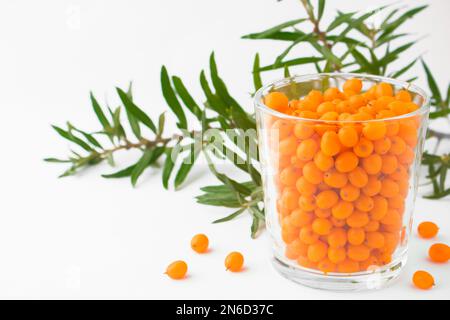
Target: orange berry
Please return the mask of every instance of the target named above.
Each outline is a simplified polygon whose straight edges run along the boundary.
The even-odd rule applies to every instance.
[[[321,241],[316,241],[316,242],[312,244],[308,247],[307,256],[310,261],[314,262],[318,262],[325,258],[327,256],[328,250],[328,245]]]
[[[182,260],[178,260],[170,264],[167,268],[165,274],[166,274],[171,278],[177,280],[184,278],[187,272],[188,267],[186,263]]]
[[[338,202],[339,198],[335,191],[330,190],[326,190],[321,192],[316,196],[316,206],[322,209],[327,209],[332,207]]]
[[[299,195],[297,191],[293,188],[287,188],[285,189],[284,189],[282,194],[281,197],[281,202],[284,207],[290,210],[296,209],[298,207],[299,199]]]
[[[323,172],[316,166],[314,162],[308,162],[303,168],[303,175],[307,181],[314,184],[318,184],[323,181]]]
[[[359,79],[353,78],[346,81],[343,86],[343,90],[345,91],[350,90],[355,92],[358,93],[361,91],[362,87],[362,81]]]
[[[271,134],[275,136],[279,140],[287,138],[290,134],[292,130],[292,124],[289,122],[282,120],[279,120],[275,121],[271,128]]]
[[[302,242],[310,245],[318,241],[319,237],[319,235],[314,232],[311,226],[308,225],[300,229],[299,237]]]
[[[331,216],[331,211],[330,209],[326,209],[316,208],[314,211],[315,215],[319,218],[327,218]]]
[[[367,123],[364,127],[363,130],[363,135],[368,139],[374,141],[372,140],[377,140],[381,139],[385,136],[386,132],[386,124],[382,122],[375,122],[371,123]]]
[[[297,260],[297,263],[301,266],[305,268],[314,269],[316,269],[318,264],[311,261],[305,256],[299,256]]]
[[[368,259],[359,263],[360,269],[362,271],[371,271],[378,268],[379,262],[377,257],[371,255]]]
[[[360,193],[360,189],[354,186],[350,183],[347,183],[347,185],[341,188],[340,191],[340,196],[342,200],[346,201],[351,202],[355,200],[359,197]]]
[[[349,105],[352,109],[356,110],[365,105],[366,103],[365,98],[361,95],[353,95],[348,98]]]
[[[396,156],[392,155],[386,155],[382,156],[382,164],[381,171],[382,173],[387,175],[391,174],[395,172],[398,166],[398,161]]]
[[[305,256],[307,252],[308,245],[307,245],[303,243],[297,238],[286,246],[285,255],[287,258],[292,259],[296,259],[301,255]]]
[[[354,202],[356,208],[361,211],[366,212],[367,212],[371,211],[374,207],[374,200],[370,197],[364,194],[361,194],[359,198]]]
[[[346,258],[346,252],[345,248],[341,247],[330,247],[328,250],[328,258],[331,262],[336,264],[339,263],[343,262]]]
[[[296,187],[300,195],[305,195],[309,196],[313,195],[316,191],[318,186],[307,181],[305,177],[303,177],[303,176],[296,180]]]
[[[297,146],[297,142],[296,138],[291,136],[292,137],[289,137],[280,141],[279,146],[279,151],[281,155],[293,155],[296,151]]]
[[[351,126],[344,126],[339,130],[338,134],[339,140],[342,145],[346,147],[353,147],[357,144],[359,139],[358,134],[355,128]]]
[[[415,154],[412,148],[408,146],[407,145],[404,151],[401,155],[398,156],[398,160],[400,164],[407,165],[408,165],[412,164],[415,158]]]
[[[322,135],[320,146],[322,151],[325,155],[332,156],[338,154],[341,148],[341,145],[339,141],[338,135],[333,131],[327,131]]]
[[[207,236],[203,234],[198,234],[194,236],[191,241],[191,248],[198,253],[203,253],[207,252],[209,244],[209,240]]]
[[[433,286],[435,285],[434,279],[432,275],[429,273],[425,271],[419,270],[414,273],[412,281],[417,288],[425,290],[429,289]]]
[[[266,105],[270,108],[281,112],[285,111],[288,107],[289,101],[288,97],[283,93],[279,92],[272,92],[265,96],[264,101]]]
[[[393,197],[398,194],[399,190],[399,186],[394,180],[387,178],[386,178],[382,180],[382,187],[380,193],[383,196],[387,198],[389,198]]]
[[[338,264],[337,267],[338,272],[343,273],[351,273],[358,272],[360,269],[359,264],[357,261],[350,259],[345,259],[345,260]]]
[[[432,238],[436,236],[439,230],[438,226],[435,223],[427,221],[419,224],[418,228],[418,232],[421,237],[427,239]]]
[[[340,201],[334,206],[331,209],[333,217],[337,219],[345,219],[352,215],[354,208],[353,203],[342,200],[338,200]]]
[[[348,178],[351,184],[357,188],[361,188],[365,186],[368,182],[368,176],[366,172],[360,167],[357,167],[352,171],[348,173]]]
[[[340,91],[337,89],[339,88],[331,87],[324,91],[323,97],[324,101],[332,101],[337,98],[339,97]]]
[[[373,142],[374,146],[374,150],[377,154],[382,155],[386,154],[390,149],[391,147],[391,140],[387,137],[383,137],[385,138],[382,138]]]
[[[395,99],[400,101],[407,102],[411,102],[412,100],[412,98],[410,94],[407,90],[400,90],[396,93],[395,98]]]
[[[336,111],[336,107],[332,102],[328,101],[321,103],[317,108],[317,112],[320,114],[324,114],[328,112],[332,112]]]
[[[294,127],[294,135],[298,138],[304,140],[302,139],[307,139],[311,137],[314,133],[314,129],[313,126],[306,123],[296,123],[296,125]]]
[[[378,230],[380,225],[380,223],[379,222],[375,220],[371,220],[364,228],[365,231],[368,232],[374,232]]]
[[[305,211],[313,211],[316,207],[316,201],[314,197],[313,196],[301,195],[298,200],[298,204],[299,208]]]
[[[350,228],[347,233],[348,242],[352,245],[360,245],[364,242],[366,235],[365,231],[361,228]]]
[[[347,240],[347,234],[344,228],[334,228],[330,233],[328,236],[327,240],[329,245],[334,248],[342,247],[346,244]]]
[[[374,175],[380,172],[382,167],[382,159],[380,155],[376,154],[372,154],[366,158],[362,159],[362,166],[367,173],[371,175]]]
[[[402,222],[401,219],[401,217],[397,210],[393,209],[388,209],[386,214],[380,221],[382,224],[387,225],[395,226],[400,227]]]
[[[334,272],[336,268],[336,264],[327,258],[324,258],[323,260],[318,263],[318,269],[323,272],[325,273]]]
[[[346,173],[351,171],[355,169],[358,165],[359,160],[358,157],[352,152],[348,151],[346,152],[340,153],[337,157],[335,161],[335,166],[338,171]]]
[[[384,83],[380,83],[376,86],[376,90],[375,93],[378,98],[383,96],[387,96],[392,97],[393,95],[393,90],[392,85],[382,82]]]
[[[367,240],[367,244],[370,248],[379,249],[383,247],[385,243],[384,236],[381,232],[367,232],[366,236]]]
[[[296,152],[296,156],[301,160],[304,161],[308,161],[312,159],[318,150],[319,148],[318,144],[315,140],[310,138],[302,141],[297,148]]]
[[[242,254],[239,252],[230,252],[232,253],[228,254],[225,260],[225,266],[227,271],[237,272],[241,270],[243,266],[244,262],[244,258]]]
[[[448,245],[441,243],[437,243],[432,245],[429,249],[428,253],[430,258],[433,262],[442,263],[446,262],[449,260],[450,256],[450,248]]]
[[[330,233],[333,226],[331,222],[327,219],[323,218],[317,218],[313,221],[312,226],[312,228],[314,232],[320,235],[327,235]]]
[[[366,212],[354,211],[352,215],[348,217],[346,221],[348,226],[354,228],[361,228],[365,226],[369,223],[370,220],[368,215]]]
[[[280,172],[280,181],[283,185],[288,186],[294,186],[299,176],[297,171],[295,168],[291,167],[287,167]]]
[[[378,177],[371,175],[370,177],[369,175],[368,183],[361,189],[363,193],[367,196],[372,197],[378,194],[381,190],[382,185],[380,179],[379,181]]]
[[[308,94],[307,96],[310,101],[315,105],[317,106],[321,103],[323,102],[323,96],[321,92],[317,90],[311,90]]]
[[[367,157],[373,153],[374,147],[373,143],[369,140],[365,138],[362,137],[354,147],[353,150],[356,155],[361,158],[363,158]]]
[[[348,180],[347,175],[344,173],[337,172],[336,170],[331,170],[324,173],[324,182],[329,186],[335,188],[341,188],[345,186],[347,184]]]
[[[397,136],[395,136],[391,138],[391,147],[389,151],[390,153],[398,156],[402,154],[405,150],[406,149],[406,145],[405,141],[401,138]]]
[[[314,157],[314,162],[315,164],[320,170],[325,172],[334,166],[334,160],[332,156],[325,155],[322,151],[320,151],[316,153]]]
[[[388,204],[387,200],[383,197],[379,196],[375,196],[372,198],[373,202],[373,208],[369,213],[370,217],[374,220],[379,221],[384,218],[387,213],[388,209]]]
[[[363,245],[349,245],[347,249],[347,256],[351,259],[355,261],[360,262],[366,260],[370,257],[370,250],[367,246]]]
[[[281,234],[283,241],[288,244],[292,242],[299,237],[299,228],[293,226],[286,223],[282,226]]]
[[[298,227],[303,227],[309,225],[313,219],[314,215],[310,212],[307,212],[300,209],[293,210],[290,216],[290,222],[293,226]]]
[[[408,107],[407,103],[400,101],[393,101],[388,105],[389,109],[393,111],[396,115],[402,115],[408,113]]]

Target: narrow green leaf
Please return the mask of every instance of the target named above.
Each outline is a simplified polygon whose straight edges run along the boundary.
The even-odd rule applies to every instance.
[[[241,208],[235,212],[223,218],[213,221],[214,224],[219,223],[226,222],[231,220],[237,217],[244,212],[246,208]]]
[[[90,97],[93,109],[99,121],[102,125],[106,132],[109,128],[111,128],[111,126],[102,109],[94,96],[92,92],[90,92]]]
[[[338,13],[338,15],[332,22],[328,27],[326,30],[327,33],[333,30],[338,27],[344,23],[349,22],[351,18],[355,13],[356,12],[352,12],[348,13]]]
[[[135,164],[126,168],[110,174],[102,174],[102,177],[107,178],[120,178],[132,176],[131,175],[136,166],[136,164]]]
[[[424,198],[431,199],[440,199],[450,195],[450,188],[442,192],[438,192],[432,195],[426,196],[424,196]]]
[[[413,61],[404,67],[399,70],[395,72],[391,73],[390,77],[394,78],[398,78],[399,77],[405,73],[414,66],[418,59],[414,59]]]
[[[234,191],[227,185],[221,184],[223,185],[218,185],[206,186],[199,189],[206,193],[212,193],[223,194],[232,191]],[[255,189],[257,187],[253,181],[249,181],[241,183],[243,185],[247,188],[251,190]]]
[[[205,71],[204,73],[203,69],[200,75],[200,83],[203,91],[207,99],[207,103],[209,107],[210,108],[215,111],[219,114],[225,117],[228,117],[227,112],[227,105],[224,104],[223,101],[213,94],[206,78]]]
[[[175,89],[177,93],[183,102],[190,111],[199,119],[200,119],[202,113],[201,109],[189,93],[182,81],[180,77],[173,76],[172,79],[174,86]]]
[[[165,154],[166,152],[166,158],[163,169],[162,176],[163,185],[165,189],[168,189],[168,183],[175,164],[177,158],[179,153],[180,152],[176,151],[172,154],[172,153],[174,149],[172,148],[167,148]]]
[[[130,100],[128,96],[122,89],[118,88],[116,88],[116,89],[121,100],[126,110],[132,114],[138,120],[146,126],[153,132],[156,133],[157,131],[156,127],[153,122],[148,115],[137,106],[134,102]]]
[[[392,33],[393,32],[404,23],[409,19],[413,17],[417,14],[423,10],[428,7],[428,5],[424,5],[424,6],[417,7],[410,10],[406,12],[402,15],[394,20],[392,23],[386,24],[383,27],[383,32],[380,36],[379,38],[385,37],[387,35]]]
[[[193,166],[198,157],[200,152],[200,148],[195,148],[195,146],[193,143],[192,148],[195,150],[191,150],[187,157],[184,158],[180,167],[175,177],[174,184],[175,190],[179,189],[187,177]]]
[[[317,17],[318,21],[320,21],[323,15],[325,7],[325,0],[319,0],[318,3],[318,10]]]
[[[442,109],[444,110],[435,111],[430,113],[429,116],[430,119],[436,119],[441,117],[445,117],[450,114],[450,109]]]
[[[311,34],[303,34],[289,45],[280,55],[278,55],[276,59],[274,64],[276,65],[280,65],[285,57],[287,56],[292,49],[294,47],[298,44],[305,41],[314,41],[313,37],[315,37]]]
[[[291,77],[290,70],[289,72],[289,67],[285,65],[284,68],[284,77],[287,78]]]
[[[324,58],[320,57],[301,57],[303,58],[298,58],[282,62],[278,65],[274,64],[266,66],[260,68],[259,71],[263,72],[264,71],[274,70],[276,69],[293,66],[319,62],[324,60]]]
[[[171,85],[169,76],[166,67],[162,65],[161,72],[161,83],[163,95],[168,105],[174,113],[179,121],[178,124],[179,128],[187,129],[187,122],[186,117],[182,108],[173,89]]]
[[[342,62],[338,57],[334,55],[328,47],[321,45],[316,41],[314,40],[309,40],[310,44],[319,52],[324,56],[324,58],[331,62],[340,67],[342,66]]]
[[[264,40],[268,40],[287,41],[295,41],[298,37],[300,33],[296,32],[291,32],[279,31],[265,37],[264,36]],[[262,38],[259,38],[259,34],[250,34],[243,37],[242,38],[246,39],[259,40]]]
[[[294,26],[298,24],[307,20],[308,19],[302,18],[301,19],[297,19],[288,21],[261,32],[257,33],[247,34],[249,35],[245,35],[241,38],[248,39],[267,39],[267,37],[269,37],[285,28]]]
[[[438,105],[442,103],[442,99],[441,94],[435,79],[430,70],[424,60],[421,60],[424,69],[427,77],[428,85],[432,94],[432,96]]]
[[[69,160],[65,160],[54,158],[46,158],[42,160],[46,161],[44,162],[59,163],[69,163],[73,161]]]
[[[164,130],[165,124],[165,112],[162,112],[159,117],[158,120],[157,136],[161,136]]]
[[[79,133],[83,135],[86,140],[96,147],[103,149],[103,148],[100,143],[99,143],[97,139],[95,139],[93,135],[83,131],[75,127],[69,123],[70,128]]]
[[[262,86],[262,82],[260,72],[260,58],[258,52],[255,56],[253,66],[253,80],[255,91],[255,92],[261,88]]]
[[[260,227],[260,219],[255,215],[253,215],[252,223],[251,228],[251,236],[253,239],[256,238],[256,235]]]
[[[78,145],[82,148],[87,151],[92,151],[92,148],[85,142],[68,131],[62,129],[54,125],[52,125],[52,127],[59,135],[68,140]]]
[[[146,149],[143,154],[142,156],[136,164],[136,165],[131,174],[131,182],[134,187],[139,177],[145,170],[149,165],[151,162],[153,155],[154,149]]]
[[[412,41],[395,49],[381,59],[380,60],[379,64],[385,66],[394,61],[397,59],[399,54],[405,51],[411,47],[417,42],[413,41]]]

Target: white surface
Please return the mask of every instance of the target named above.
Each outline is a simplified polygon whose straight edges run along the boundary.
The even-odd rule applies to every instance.
[[[88,92],[92,89],[101,101],[117,102],[113,86],[125,86],[129,80],[134,80],[136,98],[139,104],[156,115],[166,108],[160,93],[159,72],[161,64],[166,64],[171,72],[182,76],[189,88],[201,98],[197,79],[201,68],[206,68],[210,51],[215,49],[220,70],[236,97],[251,107],[248,94],[251,90],[250,66],[255,52],[260,51],[264,63],[270,63],[285,44],[270,42],[254,42],[238,39],[243,34],[260,30],[297,16],[301,11],[297,1],[254,0],[128,1],[30,1],[2,1],[0,8],[0,25],[2,44],[0,64],[0,81],[2,96],[0,133],[2,137],[0,192],[0,298],[220,298],[355,299],[450,298],[449,266],[428,263],[426,256],[427,247],[434,241],[450,242],[449,200],[429,201],[418,198],[415,221],[434,220],[441,228],[440,239],[425,241],[413,236],[409,261],[398,283],[383,291],[351,294],[317,291],[299,286],[280,277],[270,266],[266,234],[255,240],[249,238],[250,220],[246,217],[220,225],[209,224],[212,220],[227,214],[230,210],[199,205],[192,199],[202,185],[216,183],[204,167],[195,168],[185,188],[179,192],[163,191],[159,172],[150,170],[144,174],[137,189],[133,190],[128,180],[110,181],[100,178],[98,174],[114,170],[104,166],[84,172],[77,177],[59,180],[55,177],[64,168],[41,161],[45,156],[66,155],[69,146],[51,131],[50,123],[63,124],[67,119],[87,130],[98,128],[89,105]],[[423,52],[441,86],[448,82],[450,49],[448,38],[450,1],[430,1],[407,1],[412,4],[429,2],[433,6],[404,28],[417,35],[428,35],[409,56],[413,57]],[[411,288],[410,279],[416,269],[430,270],[436,278],[437,286],[427,293]],[[166,265],[174,259],[186,259],[189,264],[189,279],[178,282],[169,280],[163,275]],[[224,272],[223,258],[231,250],[241,250],[246,256],[246,271],[238,274]],[[213,251],[206,255],[195,255],[189,248],[190,237],[199,231],[209,234]],[[366,8],[363,1],[327,1],[343,10]],[[123,165],[134,157],[126,153],[118,163]],[[282,75],[271,73],[266,79],[278,78]],[[387,1],[370,1],[371,6]],[[300,68],[299,73],[309,70]]]

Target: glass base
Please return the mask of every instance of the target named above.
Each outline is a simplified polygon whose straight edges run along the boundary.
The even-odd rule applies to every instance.
[[[305,286],[317,289],[335,291],[353,291],[376,290],[386,287],[394,282],[400,274],[402,269],[405,264],[407,259],[406,252],[405,252],[394,261],[387,265],[379,267],[372,271],[352,273],[351,274],[333,273],[324,274],[322,272],[288,264],[275,255],[272,261],[273,266],[281,275],[290,280]]]

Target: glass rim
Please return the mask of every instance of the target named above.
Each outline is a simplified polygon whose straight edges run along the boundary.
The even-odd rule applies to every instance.
[[[349,73],[313,73],[315,74],[296,75],[289,77],[276,80],[258,89],[254,96],[255,109],[259,109],[274,116],[281,118],[295,120],[300,120],[306,122],[335,124],[350,123],[357,123],[380,122],[403,119],[419,115],[428,113],[430,109],[430,96],[420,87],[411,83],[387,77],[367,74]],[[417,93],[424,98],[424,102],[420,108],[412,112],[398,116],[379,119],[359,120],[331,120],[306,118],[283,113],[268,107],[262,102],[263,94],[269,89],[278,85],[283,84],[287,81],[295,81],[316,80],[321,77],[325,77],[326,76],[330,77],[357,78],[362,78],[371,79],[380,82],[386,82],[396,86],[400,86],[404,89]]]

